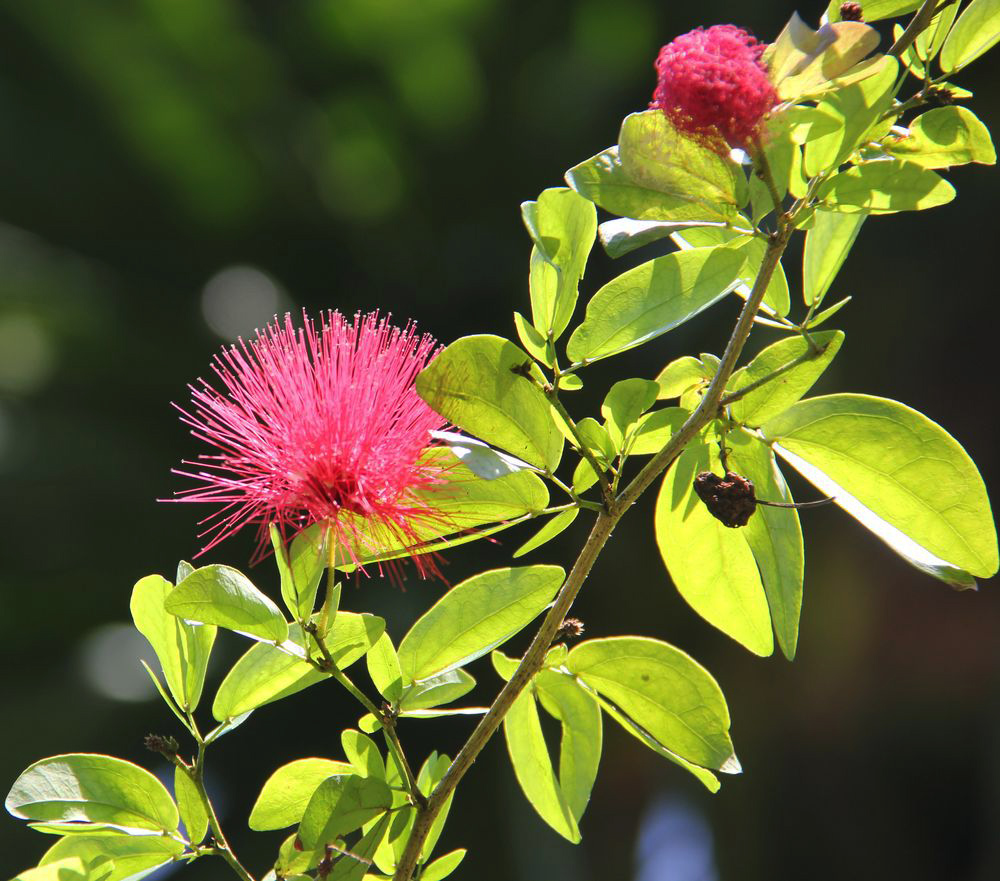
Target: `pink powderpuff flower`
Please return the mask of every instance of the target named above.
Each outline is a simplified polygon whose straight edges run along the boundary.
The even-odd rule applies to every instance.
[[[661,109],[676,129],[708,143],[721,152],[725,151],[722,141],[730,147],[749,147],[759,132],[763,117],[779,100],[761,57],[765,47],[746,31],[733,25],[716,25],[705,29],[699,28],[680,36],[661,48],[655,64],[658,80],[650,107]]]
[[[215,504],[219,509],[201,521],[205,552],[249,523],[258,525],[258,560],[268,552],[268,524],[276,523],[286,537],[318,522],[330,528],[329,538],[347,551],[353,560],[421,542],[421,528],[442,521],[423,492],[442,481],[443,466],[421,455],[431,442],[431,431],[445,427],[444,420],[426,405],[415,390],[414,379],[436,352],[436,343],[429,335],[418,336],[412,323],[399,330],[373,312],[349,322],[335,310],[322,316],[320,328],[304,314],[304,327],[295,329],[290,314],[270,325],[253,340],[225,347],[212,364],[223,391],[202,380],[191,386],[192,410],[178,409],[193,435],[218,451],[184,463],[200,470],[174,470],[200,485],[175,493],[175,501]],[[437,572],[432,556],[413,557],[421,576]]]

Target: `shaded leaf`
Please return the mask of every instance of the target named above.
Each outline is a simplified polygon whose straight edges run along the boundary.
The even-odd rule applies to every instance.
[[[186,771],[179,767],[174,768],[174,792],[180,815],[181,820],[187,833],[188,840],[193,844],[201,843],[207,833],[209,825],[209,819],[203,803],[195,785]]]
[[[806,305],[821,302],[825,296],[854,243],[866,216],[862,213],[848,214],[837,212],[817,210],[813,216],[813,224],[806,233],[803,257],[803,295]]]

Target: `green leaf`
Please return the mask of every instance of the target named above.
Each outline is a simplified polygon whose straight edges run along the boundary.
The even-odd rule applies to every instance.
[[[96,881],[97,877],[105,881],[137,881],[157,869],[179,858],[184,853],[184,844],[174,839],[155,835],[135,836],[131,835],[103,836],[73,835],[62,839],[47,851],[40,862],[40,866],[46,866],[68,858],[76,857],[91,866],[97,860],[110,859],[114,867],[110,874],[104,875],[101,868],[94,879],[88,871],[88,881]]]
[[[607,429],[596,420],[591,417],[586,417],[577,423],[577,433],[596,458],[606,464],[616,455],[618,448],[612,439]]]
[[[379,870],[390,876],[394,873],[397,864],[404,850],[411,831],[416,813],[415,808],[401,801],[402,795],[398,792],[395,797],[398,803],[392,815],[389,828],[377,847],[373,856],[374,861]],[[369,826],[373,826],[380,821],[372,821]],[[367,880],[372,876],[365,876]]]
[[[682,196],[665,193],[638,184],[626,174],[619,156],[619,148],[615,145],[569,170],[566,174],[566,180],[574,190],[600,207],[618,216],[645,221],[658,221],[727,220],[733,212],[728,206],[720,205],[714,206]]]
[[[319,758],[304,758],[289,763],[277,769],[264,784],[252,808],[248,823],[249,827],[256,831],[277,830],[297,824],[302,818],[312,796],[322,782],[330,777],[351,775],[354,771],[350,764]]]
[[[514,552],[512,556],[517,559],[535,550],[554,538],[570,526],[579,514],[579,508],[570,508],[559,513],[548,520],[537,533]]]
[[[742,530],[759,570],[778,643],[785,657],[792,661],[796,653],[802,597],[804,568],[804,551],[798,510],[760,505]],[[793,502],[792,497],[769,448],[758,440],[742,432],[732,432],[726,435],[729,446],[728,463],[732,469],[753,482],[757,498],[775,502]]]
[[[535,328],[544,338],[550,334],[554,340],[564,331],[572,316],[578,296],[578,286],[595,240],[597,227],[596,210],[591,202],[572,190],[565,188],[551,188],[543,191],[536,202],[523,203],[522,208],[526,225],[540,256],[553,268],[556,278],[556,284],[531,285],[531,295],[533,322]]]
[[[461,863],[466,853],[466,849],[458,849],[443,856],[426,865],[420,876],[421,881],[442,881],[452,873]]]
[[[317,670],[304,659],[304,640],[300,626],[294,623],[289,630],[289,644],[278,647],[262,643],[252,646],[236,663],[222,682],[216,695],[212,710],[214,717],[220,721],[235,717],[258,707],[291,695],[327,678],[329,674]],[[339,612],[325,639],[328,650],[338,666],[343,669],[364,655],[379,638],[384,630],[384,620],[373,615]],[[301,656],[291,653],[296,648],[303,652]]]
[[[542,819],[559,834],[575,844],[581,840],[576,819],[565,798],[553,768],[543,734],[533,691],[529,688],[523,691],[513,703],[504,719],[504,734],[515,775],[525,795]]]
[[[693,356],[682,356],[668,364],[655,379],[659,385],[658,399],[667,399],[678,398],[687,391],[700,385],[710,378],[711,374],[700,360]]]
[[[951,184],[934,172],[909,162],[895,159],[871,162],[852,167],[831,177],[817,192],[817,197],[833,210],[851,213],[862,211],[873,214],[885,214],[908,210],[922,210],[948,203],[955,197],[955,191]]]
[[[659,384],[654,381],[636,378],[619,381],[612,386],[605,398],[601,408],[602,415],[605,419],[608,432],[616,449],[621,449],[626,435],[629,430],[642,414],[655,404],[660,390]]]
[[[28,869],[19,873],[12,881],[90,881],[94,878],[85,863],[78,857],[68,857],[44,866]],[[112,867],[110,863],[106,864],[109,874]],[[99,878],[104,879],[108,875],[102,874]]]
[[[366,872],[379,845],[385,835],[392,820],[391,815],[386,814],[377,820],[351,849],[336,860],[332,870],[326,877],[326,881],[362,881],[366,876]]]
[[[422,794],[429,797],[443,777],[451,764],[451,760],[447,754],[438,754],[435,750],[427,758],[418,773],[417,778],[418,787]],[[449,813],[454,793],[454,791],[448,798],[432,825],[421,851],[419,862],[423,863],[429,858],[443,829]]]
[[[516,658],[510,658],[498,650],[491,652],[491,661],[495,670],[500,677],[506,681],[509,680],[516,670],[520,663],[520,659]]]
[[[709,146],[678,131],[659,109],[629,114],[623,122],[619,137],[620,159],[626,175],[636,184],[697,206],[701,209],[701,219],[724,219],[736,214],[735,210],[746,202],[748,196],[745,177],[740,166],[727,155],[719,154]]]
[[[757,566],[742,530],[728,528],[712,516],[693,490],[694,479],[699,472],[710,470],[721,473],[721,466],[708,447],[691,445],[681,454],[666,474],[657,501],[655,515],[656,540],[668,571],[680,594],[699,615],[757,655],[766,656],[773,652],[773,639],[767,601]],[[659,738],[669,749],[675,749],[670,743]],[[691,758],[680,750],[675,750],[684,757]]]
[[[598,234],[603,247],[608,255],[613,258],[621,257],[647,244],[663,239],[678,231],[704,226],[715,226],[721,224],[717,221],[678,221],[668,222],[637,220],[628,217],[603,222],[598,228]]]
[[[915,10],[920,6],[921,0],[862,0],[861,6],[865,21],[870,22],[890,18],[899,17]]]
[[[680,407],[669,407],[647,414],[641,418],[628,446],[628,455],[654,455],[660,451],[683,424],[690,414],[688,410]]]
[[[563,438],[551,417],[549,403],[540,389],[518,372],[531,360],[518,346],[497,336],[480,335],[462,338],[447,346],[416,379],[417,392],[437,412],[461,428],[537,467],[554,471],[561,457]]]
[[[341,742],[347,758],[354,768],[357,774],[364,777],[372,777],[385,780],[386,776],[386,768],[384,760],[374,741],[364,733],[351,729],[347,729],[341,733]]]
[[[976,467],[961,446],[937,424],[899,402],[864,395],[842,394],[803,400],[761,427],[765,436],[776,443],[775,451],[813,484],[915,566],[956,586],[971,586],[971,576],[987,577],[997,572],[998,560],[996,532],[986,491]]]
[[[829,95],[819,106],[822,112],[838,120],[840,125],[830,133],[811,140],[806,144],[804,158],[804,171],[809,178],[838,167],[849,158],[861,144],[875,136],[879,137],[890,129],[891,121],[880,119],[892,103],[898,68],[896,58],[884,55],[879,62],[874,74],[863,81],[846,86]]]
[[[567,669],[596,691],[668,749],[690,762],[727,773],[738,772],[738,766],[728,732],[730,720],[725,700],[719,686],[707,671],[682,651],[664,642],[643,637],[623,636],[584,641],[570,651],[566,661]]]
[[[954,72],[963,68],[982,55],[1000,40],[1000,0],[972,0],[956,21],[943,45],[939,62],[942,70],[946,73]]]
[[[724,247],[711,249],[698,249],[665,255],[626,272],[602,287],[587,305],[585,320],[572,334],[567,345],[567,355],[575,361],[593,361],[628,350],[657,337],[683,323],[720,299],[729,292],[738,277],[745,255]]]
[[[321,527],[316,528],[319,535],[309,534],[305,531],[299,533],[293,540],[287,553],[279,530],[276,525],[270,524],[270,536],[281,581],[281,593],[287,609],[296,620],[306,620],[312,614],[318,589],[327,561],[325,537],[326,530]]]
[[[216,627],[209,625],[194,625],[167,612],[164,603],[174,586],[164,578],[154,575],[141,579],[133,588],[130,604],[131,614],[136,627],[148,641],[159,659],[168,687],[178,705],[185,710],[193,711],[199,703],[209,659],[216,634]]]
[[[254,586],[242,573],[228,566],[213,564],[196,570],[173,589],[166,598],[165,607],[167,611],[181,618],[216,625],[278,643],[283,642],[288,637],[288,625],[277,606]]]
[[[853,299],[849,296],[834,304],[834,305],[820,312],[816,313],[808,323],[807,329],[812,330],[825,322],[836,314]]]
[[[181,819],[187,833],[188,840],[193,844],[198,844],[203,840],[208,831],[209,819],[197,789],[187,772],[179,767],[175,767],[174,780],[174,791]]]
[[[157,778],[143,768],[118,758],[95,754],[66,754],[43,759],[31,765],[17,778],[6,799],[5,806],[12,815],[23,819],[47,821],[85,821],[114,824],[129,827],[176,832],[179,821],[178,811],[170,795]]]
[[[540,703],[547,712],[560,722],[561,730],[558,777],[560,790],[568,807],[578,824],[581,820],[589,801],[600,763],[603,739],[602,718],[600,708],[590,693],[582,688],[573,677],[544,668],[535,677],[534,686]]]
[[[757,237],[744,237],[729,246],[745,255],[745,261],[740,272],[741,285],[737,286],[736,291],[739,295],[748,298],[766,254],[767,245],[764,239]],[[787,315],[790,305],[788,286],[783,267],[780,262],[776,266],[764,296],[764,304],[776,314],[782,316]]]
[[[326,778],[316,789],[311,797],[303,815],[299,828],[299,836],[305,848],[313,849],[359,828],[364,824],[392,807],[392,793],[384,780],[353,775],[335,775]]]
[[[765,50],[762,59],[768,66],[771,80],[775,83],[780,98],[785,101],[793,101],[820,94],[836,86],[839,80],[856,72],[860,62],[878,45],[880,38],[876,30],[860,22],[839,22],[825,26],[818,31],[812,31],[795,12],[775,42]]]
[[[525,349],[534,359],[547,366],[552,367],[555,362],[556,358],[554,345],[541,334],[534,327],[523,315],[515,311],[513,315],[516,329],[520,340]],[[536,284],[536,275],[546,270],[550,274],[555,272],[534,249],[532,253],[532,271],[530,277],[530,283],[533,288]],[[545,267],[536,271],[534,267],[536,260]],[[553,288],[557,280],[553,278]]]
[[[885,148],[890,154],[925,168],[941,168],[975,162],[990,165],[996,164],[996,152],[987,128],[968,108],[953,106],[934,108],[920,115],[910,124],[909,133],[905,137],[888,138],[885,142]]]
[[[836,275],[853,246],[866,215],[862,213],[852,214],[818,210],[814,214],[813,226],[806,232],[803,259],[803,295],[806,305],[822,302]]]
[[[730,380],[728,391],[734,393],[779,371],[780,375],[731,404],[732,419],[743,424],[757,425],[781,413],[803,396],[823,373],[841,348],[844,338],[842,331],[826,331],[812,334],[812,339],[818,351],[814,350],[803,336],[787,337],[764,349],[747,365],[735,373]]]
[[[462,669],[454,669],[437,675],[426,678],[406,686],[399,704],[401,711],[411,712],[439,706],[453,701],[465,695],[475,687],[476,681],[472,676]]]
[[[398,653],[401,670],[410,681],[417,681],[460,667],[492,650],[526,627],[552,600],[562,583],[565,573],[561,567],[539,565],[488,571],[465,580],[448,592],[416,622],[401,642]]]
[[[404,693],[404,684],[395,648],[387,632],[383,632],[366,655],[366,660],[368,671],[373,683],[383,697],[392,704],[397,704]]]

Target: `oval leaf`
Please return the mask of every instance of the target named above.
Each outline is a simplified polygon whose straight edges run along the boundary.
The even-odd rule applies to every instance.
[[[1000,40],[1000,0],[972,0],[959,17],[944,43],[941,53],[940,66],[947,73],[959,70],[979,57]]]
[[[801,401],[761,428],[766,437],[779,443],[777,451],[809,480],[834,497],[836,502],[914,563],[927,571],[912,550],[893,542],[894,533],[882,531],[858,509],[858,505],[934,558],[928,571],[949,581],[961,577],[944,569],[943,576],[934,571],[942,561],[976,576],[987,577],[998,571],[997,536],[986,491],[976,467],[962,447],[937,424],[899,402],[864,395],[840,394]],[[800,461],[812,467],[802,471]]]
[[[195,570],[171,591],[164,604],[168,612],[182,618],[220,626],[264,639],[280,643],[288,637],[288,626],[278,607],[240,572],[228,566],[213,564]]]
[[[183,844],[175,839],[152,835],[136,836],[128,835],[102,836],[74,835],[62,839],[46,852],[39,864],[43,866],[72,857],[77,857],[89,864],[102,859],[108,859],[114,864],[111,873],[104,876],[102,867],[96,876],[104,881],[137,881],[181,856],[185,849]],[[88,872],[88,881],[92,877]]]
[[[728,733],[730,718],[724,697],[718,685],[708,672],[682,651],[664,642],[643,637],[624,636],[583,642],[570,651],[566,661],[567,668],[665,746],[681,757],[704,767],[727,772],[737,769],[732,743]]]
[[[996,163],[996,154],[988,129],[971,111],[964,107],[950,106],[930,110],[914,119],[905,138],[887,139],[885,146],[889,153],[925,168],[942,168],[974,162],[991,165]]]
[[[261,643],[251,647],[236,663],[220,685],[212,709],[215,718],[221,721],[242,715],[255,708],[291,695],[327,678],[329,674],[317,670],[302,658],[278,647]],[[338,612],[333,625],[324,640],[333,659],[342,670],[365,654],[379,638],[384,630],[384,620],[373,615]],[[290,627],[290,642],[300,649],[304,644],[301,628],[297,624]]]
[[[512,556],[517,559],[535,550],[557,536],[570,526],[579,514],[579,508],[571,508],[557,514],[545,523],[537,533],[514,552]]]
[[[33,820],[89,821],[175,833],[179,823],[178,811],[171,796],[157,778],[143,768],[121,759],[99,754],[66,754],[43,759],[31,765],[15,781],[5,801],[6,809],[16,817]]]
[[[350,764],[319,758],[306,758],[291,762],[277,769],[264,784],[251,811],[248,823],[249,827],[256,831],[276,830],[297,824],[301,819],[316,789],[329,777],[351,775],[354,769]]]
[[[130,603],[130,610],[136,627],[148,641],[159,659],[169,689],[180,708],[193,711],[199,703],[209,658],[216,634],[216,627],[211,625],[194,625],[167,612],[164,604],[174,585],[162,577],[154,575],[142,579],[134,586]]]
[[[503,726],[509,754],[516,777],[525,795],[542,819],[559,834],[573,843],[581,841],[576,819],[564,796],[554,771],[543,734],[533,691],[529,688],[523,691],[511,706],[505,717]]]
[[[757,566],[742,530],[729,528],[712,516],[693,490],[694,479],[699,472],[709,470],[722,473],[721,467],[706,446],[692,446],[685,450],[666,474],[656,503],[655,522],[657,544],[670,575],[678,591],[693,609],[707,621],[759,656],[771,655],[773,648],[773,639],[767,601]]]
[[[401,642],[398,653],[401,668],[405,676],[412,681],[424,679],[461,666],[487,653],[523,629],[552,601],[564,579],[564,570],[557,566],[538,565],[494,570],[476,575],[453,588],[417,621]]]
[[[539,388],[519,372],[532,360],[516,345],[498,336],[480,335],[461,338],[444,349],[416,379],[417,392],[432,408],[457,426],[539,468],[555,470],[561,458],[563,439],[550,414],[550,405]]]
[[[819,189],[817,196],[834,210],[850,213],[859,212],[883,214],[909,210],[922,210],[948,203],[955,197],[955,191],[951,184],[932,171],[902,160],[892,159],[854,166],[833,176]]]
[[[698,249],[670,254],[650,261],[624,273],[601,288],[587,305],[584,321],[572,334],[567,345],[567,354],[575,361],[592,361],[622,352],[647,342],[680,325],[720,299],[731,290],[743,264],[745,255],[728,247]]]
[[[827,211],[815,211],[812,226],[806,233],[803,260],[803,294],[806,305],[822,302],[826,294],[855,241],[866,216],[862,213],[850,214]]]
[[[306,848],[310,849],[320,846],[356,829],[392,807],[392,793],[385,781],[374,778],[365,778],[355,775],[329,777],[320,784],[311,797],[302,818],[299,828],[299,836]]]

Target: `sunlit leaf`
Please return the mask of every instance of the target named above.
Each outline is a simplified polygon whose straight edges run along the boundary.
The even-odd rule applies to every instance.
[[[195,570],[169,593],[165,601],[165,609],[178,617],[207,624],[213,624],[275,642],[282,642],[288,637],[288,625],[278,607],[240,572],[228,566],[213,564]]]
[[[549,519],[535,535],[517,549],[512,556],[517,559],[535,550],[557,536],[570,526],[579,514],[579,508],[571,508],[557,514]]]
[[[685,450],[667,472],[657,499],[655,516],[656,538],[663,559],[677,590],[699,615],[756,654],[766,656],[773,652],[773,638],[767,601],[756,562],[741,530],[726,527],[712,515],[693,490],[694,479],[699,472],[709,470],[722,473],[717,457],[705,445],[692,445]],[[668,748],[674,748],[669,742],[663,741]],[[684,757],[691,758],[679,750],[675,750]]]
[[[549,403],[540,389],[520,372],[531,359],[513,343],[496,336],[480,335],[461,338],[442,351],[417,378],[416,387],[422,398],[436,411],[461,428],[537,467],[556,470],[562,452],[563,438],[549,414]]]
[[[601,288],[588,303],[584,322],[574,330],[567,345],[567,354],[575,361],[592,361],[622,352],[647,342],[680,325],[720,299],[731,290],[744,261],[744,255],[725,247],[700,249],[670,254],[652,260],[624,273]]]
[[[955,197],[955,191],[951,184],[934,172],[909,162],[895,159],[865,163],[853,167],[830,178],[817,192],[817,197],[833,210],[851,213],[862,211],[873,214],[883,214],[909,210],[922,210],[948,203]]]
[[[321,782],[312,795],[304,812],[299,827],[299,835],[305,848],[313,849],[361,827],[365,823],[391,808],[392,804],[391,791],[385,781],[375,778],[365,778],[355,775],[332,775]]]
[[[857,394],[838,394],[801,401],[763,426],[765,436],[778,444],[775,450],[804,476],[913,564],[945,581],[969,587],[970,575],[987,577],[997,572],[998,560],[996,531],[986,491],[977,469],[962,447],[937,424],[899,402]]]
[[[329,777],[350,775],[354,771],[350,764],[319,758],[304,758],[289,763],[277,769],[264,784],[252,808],[248,823],[250,828],[257,831],[274,830],[294,825],[300,821],[313,794],[320,784]]]
[[[174,587],[164,578],[154,575],[142,579],[134,586],[130,603],[131,614],[136,627],[150,643],[158,658],[169,689],[178,705],[183,709],[193,711],[199,703],[209,658],[216,634],[216,627],[211,625],[194,625],[165,611],[165,601]]]
[[[707,671],[682,651],[664,642],[643,637],[624,636],[584,641],[570,650],[566,663],[568,669],[661,743],[681,757],[705,767],[729,773],[737,770],[733,748],[728,732],[730,720],[725,700],[719,686]]]
[[[965,8],[952,28],[942,48],[939,64],[946,74],[962,69],[987,51],[1000,40],[1000,0],[973,0]]]
[[[951,106],[932,109],[920,115],[910,123],[909,132],[905,137],[885,139],[885,147],[888,152],[897,157],[926,168],[941,168],[973,162],[991,165],[996,163],[996,153],[988,129],[971,111],[964,107]]]
[[[856,240],[866,215],[862,213],[852,214],[818,210],[814,213],[812,226],[806,233],[803,257],[803,295],[806,305],[822,301]]]
[[[407,685],[404,689],[400,704],[400,709],[409,712],[436,707],[453,701],[465,695],[475,687],[476,680],[463,669],[457,668]]]
[[[494,570],[474,576],[455,586],[416,622],[401,642],[398,653],[402,672],[411,681],[421,680],[461,666],[485,654],[517,633],[535,618],[555,596],[565,576],[561,567],[539,565]]]
[[[187,833],[188,840],[193,844],[201,843],[207,833],[209,825],[209,819],[203,803],[196,787],[188,773],[180,767],[175,767],[174,780],[174,792],[180,815],[181,820]]]
[[[150,874],[158,868],[174,861],[184,852],[184,845],[178,840],[158,835],[135,836],[131,835],[103,836],[73,835],[62,839],[46,852],[39,864],[45,866],[74,856],[91,865],[97,860],[111,860],[114,869],[108,874],[104,874],[105,868],[98,868],[95,880],[88,872],[88,881],[136,881]]]
[[[404,685],[398,659],[395,648],[388,633],[383,632],[366,656],[366,662],[371,679],[381,695],[388,701],[394,704],[398,702],[403,695]]]
[[[43,759],[30,765],[15,781],[5,801],[6,808],[13,816],[25,819],[47,821],[90,821],[173,833],[178,829],[179,817],[175,803],[161,782],[148,771],[130,762],[105,755],[91,754],[66,754]]]

